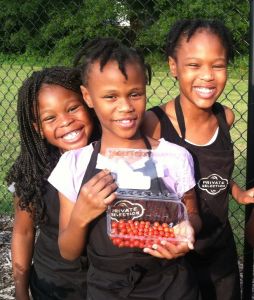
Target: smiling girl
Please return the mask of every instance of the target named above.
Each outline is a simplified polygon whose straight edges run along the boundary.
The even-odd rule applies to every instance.
[[[85,45],[84,52],[80,56],[83,81],[82,90],[83,97],[89,107],[94,109],[100,121],[102,128],[102,137],[100,142],[88,146],[80,150],[69,151],[62,156],[58,164],[48,179],[60,192],[61,206],[59,244],[61,254],[67,259],[76,259],[86,248],[89,262],[89,266],[87,278],[88,286],[88,299],[106,299],[115,300],[128,299],[148,299],[159,300],[172,298],[193,300],[199,298],[195,280],[188,265],[185,261],[184,256],[192,247],[194,240],[194,230],[198,230],[199,220],[196,207],[194,189],[195,183],[192,171],[192,159],[189,153],[183,148],[163,140],[157,141],[144,136],[140,128],[145,111],[146,103],[146,85],[150,80],[150,70],[145,63],[143,57],[136,50],[125,46],[116,40],[108,38],[94,40]],[[111,147],[137,149],[153,149],[167,153],[170,158],[165,164],[165,172],[171,180],[172,192],[181,194],[187,206],[191,221],[184,224],[189,234],[189,241],[181,242],[174,244],[164,241],[141,249],[136,247],[120,248],[113,244],[107,233],[106,211],[109,204],[116,199],[116,184],[110,180],[101,181],[100,169],[105,169],[109,161],[105,155],[106,149]],[[150,192],[159,193],[158,187],[151,184]],[[131,181],[125,175],[125,183],[132,189]],[[58,179],[61,174],[65,174],[64,181]],[[134,168],[132,175],[137,175]],[[153,170],[151,165],[149,171]]]
[[[94,113],[84,104],[80,90],[81,80],[78,70],[65,67],[52,67],[33,73],[23,84],[18,93],[17,113],[21,147],[19,155],[9,172],[7,182],[13,186],[15,191],[15,214],[11,246],[12,256],[12,262],[16,296],[17,300],[29,300],[29,286],[34,299],[46,300],[51,299],[59,300],[63,299],[78,300],[85,299],[86,293],[86,259],[81,257],[71,262],[64,260],[60,255],[57,242],[58,236],[59,204],[58,193],[46,180],[63,152],[85,146],[89,142],[94,140],[100,132]],[[35,244],[35,232],[39,233]]]
[[[196,273],[201,291],[204,299],[219,300],[240,300],[240,283],[236,249],[232,231],[228,218],[229,191],[239,204],[254,202],[252,197],[254,189],[244,192],[232,179],[232,173],[234,166],[233,146],[229,132],[234,120],[234,114],[231,109],[216,102],[223,91],[227,80],[227,67],[229,62],[233,57],[231,37],[226,27],[220,21],[195,19],[193,20],[182,20],[175,23],[169,32],[166,47],[166,53],[171,74],[179,83],[179,96],[158,107],[153,107],[146,115],[144,125],[145,132],[154,138],[159,138],[163,137],[167,140],[182,146],[189,150],[193,157],[195,167],[196,189],[200,213],[202,220],[202,228],[197,237],[195,248],[187,257]]]

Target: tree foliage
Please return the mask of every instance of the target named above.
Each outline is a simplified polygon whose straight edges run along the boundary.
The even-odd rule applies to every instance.
[[[166,35],[173,22],[181,18],[194,18],[198,17],[215,18],[222,20],[232,31],[237,51],[242,54],[248,54],[248,32],[249,0],[229,0],[225,1],[203,0],[114,0],[74,0],[70,1],[66,0],[18,0],[14,1],[0,0],[0,41],[0,52],[8,54],[19,54],[30,53],[44,57],[50,56],[57,62],[68,62],[83,44],[85,40],[97,36],[115,36],[129,44],[145,48],[147,52],[163,50]]]

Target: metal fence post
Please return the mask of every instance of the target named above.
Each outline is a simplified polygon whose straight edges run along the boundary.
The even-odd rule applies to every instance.
[[[254,123],[254,27],[254,1],[250,0],[250,40],[249,63],[249,71],[248,94],[248,112],[247,135],[247,150],[246,173],[246,190],[254,186],[254,130],[253,131]],[[245,236],[244,243],[244,260],[243,273],[243,277],[242,300],[252,300],[252,285],[253,263],[253,250],[247,242],[246,238]],[[245,223],[247,222],[252,208],[251,206],[247,206],[245,210]]]

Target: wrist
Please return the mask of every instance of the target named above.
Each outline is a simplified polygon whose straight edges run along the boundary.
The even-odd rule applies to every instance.
[[[79,210],[76,210],[74,209],[71,216],[69,224],[68,228],[69,227],[76,229],[82,230],[86,229],[91,221],[86,215],[81,215]]]

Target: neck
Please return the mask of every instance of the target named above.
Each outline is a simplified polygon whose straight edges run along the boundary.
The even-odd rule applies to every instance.
[[[183,113],[184,116],[186,120],[190,120],[201,121],[203,122],[210,118],[213,114],[212,109],[212,107],[210,107],[206,109],[197,107],[196,105],[192,103],[188,100],[183,100],[181,99],[180,101]]]

